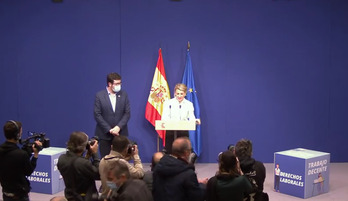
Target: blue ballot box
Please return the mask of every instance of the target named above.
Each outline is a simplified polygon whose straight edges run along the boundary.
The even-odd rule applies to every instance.
[[[31,175],[27,177],[30,182],[32,187],[31,192],[43,193],[48,194],[54,194],[63,190],[65,187],[63,179],[57,167],[58,159],[60,155],[66,153],[66,148],[51,147],[45,148],[39,152],[39,156],[37,162],[37,167]]]
[[[302,198],[307,198],[321,194],[329,192],[329,179],[330,157],[330,153],[315,151],[301,148],[293,149],[274,153],[274,187],[275,191],[286,194]]]

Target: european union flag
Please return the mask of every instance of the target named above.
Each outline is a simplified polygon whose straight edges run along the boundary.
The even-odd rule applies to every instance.
[[[188,48],[187,53],[185,69],[182,81],[182,83],[186,85],[188,89],[186,97],[186,99],[192,102],[194,107],[194,112],[196,119],[200,119],[200,109],[195,87],[194,80],[192,65],[191,60],[189,49]],[[194,152],[199,156],[201,153],[201,138],[200,125],[196,125],[196,130],[194,131],[189,131],[189,136],[192,146]]]

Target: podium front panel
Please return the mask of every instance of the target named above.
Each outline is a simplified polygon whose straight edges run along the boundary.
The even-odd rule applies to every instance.
[[[158,130],[196,130],[196,122],[194,121],[187,121],[169,120],[165,121],[160,120],[156,120],[155,123],[155,129]]]

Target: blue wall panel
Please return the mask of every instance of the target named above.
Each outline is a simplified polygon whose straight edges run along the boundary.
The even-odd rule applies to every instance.
[[[106,86],[105,75],[112,71],[120,72],[123,78],[123,89],[127,90],[131,103],[130,138],[138,143],[142,160],[149,162],[152,154],[157,148],[156,134],[153,128],[144,118],[145,108],[158,56],[158,49],[162,48],[164,64],[170,89],[183,78],[187,41],[191,42],[191,56],[201,110],[203,152],[198,162],[216,162],[217,154],[231,144],[242,138],[250,138],[254,144],[254,156],[265,162],[272,162],[274,152],[300,147],[329,152],[333,162],[348,162],[348,157],[342,154],[348,135],[347,117],[348,60],[347,56],[348,42],[346,35],[348,31],[347,15],[348,3],[342,0],[262,1],[253,0],[247,1],[223,0],[216,1],[202,0],[183,1],[143,0],[64,1],[58,4],[47,1],[15,1],[5,0],[0,2],[0,62],[1,74],[0,88],[2,93],[0,121],[4,123],[8,119],[18,119],[24,123],[24,131],[44,131],[51,138],[52,146],[64,147],[70,133],[75,130],[83,130],[93,137],[94,133],[93,105],[95,93]]]

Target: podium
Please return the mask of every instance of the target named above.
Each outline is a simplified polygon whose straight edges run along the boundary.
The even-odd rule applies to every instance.
[[[155,130],[196,130],[196,122],[194,121],[189,121],[171,120],[156,120],[155,123]]]
[[[34,171],[31,175],[27,177],[30,182],[32,187],[31,192],[34,192],[48,194],[54,194],[61,191],[65,190],[65,185],[62,177],[57,167],[58,159],[60,155],[66,153],[66,148],[51,147],[45,148],[39,152],[39,156],[37,161],[37,165]]]
[[[189,135],[188,131],[192,130],[196,130],[196,120],[191,121],[173,120],[156,120],[155,123],[155,130],[174,131],[170,133],[166,133],[165,141],[166,145],[165,145],[167,153],[171,153],[173,140],[174,141],[178,136],[178,135],[183,136]]]
[[[293,149],[274,153],[274,160],[275,166],[279,165],[280,172],[279,176],[275,177],[275,189],[281,193],[282,193],[302,198],[307,198],[319,195],[325,193],[329,192],[329,182],[330,160],[330,153],[321,152],[302,148],[297,148]]]
[[[174,132],[174,139],[178,138],[177,137],[176,131],[181,131],[196,130],[196,121],[189,121],[171,120],[156,120],[155,123],[155,130],[173,130]]]

